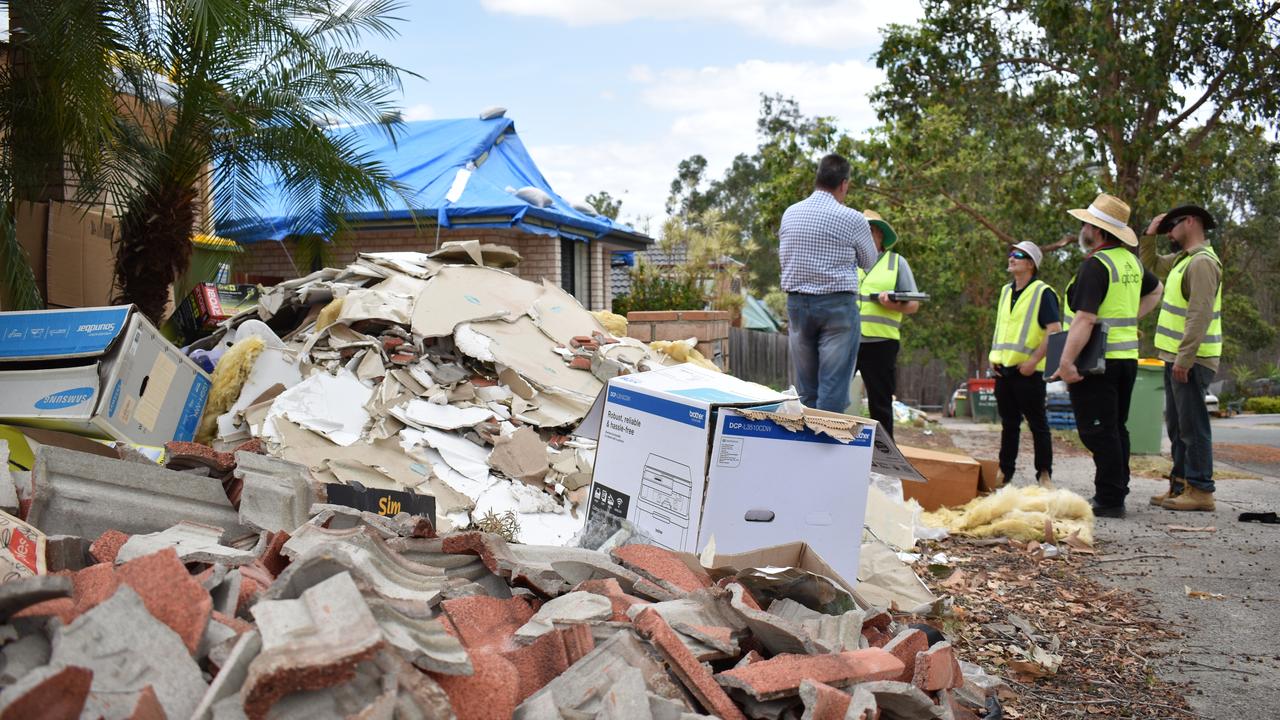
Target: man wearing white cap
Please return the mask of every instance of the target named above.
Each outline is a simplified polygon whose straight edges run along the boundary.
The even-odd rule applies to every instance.
[[[1088,208],[1067,211],[1082,223],[1078,241],[1086,256],[1077,273],[1067,287],[1064,319],[1068,332],[1057,376],[1067,382],[1079,436],[1095,460],[1095,496],[1090,500],[1095,516],[1118,518],[1124,515],[1124,500],[1128,493],[1130,446],[1126,425],[1137,372],[1138,341],[1138,319],[1154,309],[1160,301],[1162,285],[1152,273],[1144,270],[1132,249],[1138,245],[1136,234],[1127,224],[1131,212],[1128,205],[1116,197],[1101,193]],[[1074,364],[1097,324],[1106,327],[1105,373],[1082,376]]]
[[[1042,257],[1041,249],[1033,242],[1023,241],[1012,246],[1008,255],[1008,270],[1014,280],[1003,287],[998,302],[996,324],[989,357],[996,379],[995,396],[1002,427],[999,461],[1002,483],[1013,478],[1020,439],[1021,422],[1025,418],[1033,438],[1034,462],[1037,480],[1041,486],[1051,487],[1052,461],[1052,438],[1047,420],[1046,403],[1046,385],[1043,375],[1049,334],[1060,330],[1060,306],[1057,293],[1037,276]]]

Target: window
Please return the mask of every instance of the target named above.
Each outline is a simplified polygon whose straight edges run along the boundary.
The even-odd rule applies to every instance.
[[[590,308],[590,250],[588,242],[565,239],[561,239],[561,263],[560,284],[563,289],[571,294],[585,307]]]

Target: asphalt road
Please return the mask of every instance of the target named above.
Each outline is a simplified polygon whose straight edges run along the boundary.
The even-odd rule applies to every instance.
[[[1257,446],[1280,449],[1280,414],[1242,415],[1212,421],[1212,430],[1215,446],[1220,444]],[[1250,448],[1222,448],[1219,454],[1229,453],[1231,462],[1252,472],[1263,475],[1280,476],[1280,452],[1274,453],[1255,452]]]
[[[1148,505],[1148,497],[1167,488],[1166,482],[1136,477],[1132,480],[1126,519],[1098,519],[1096,529],[1099,557],[1109,561],[1085,566],[1102,581],[1148,598],[1157,614],[1186,635],[1164,648],[1168,655],[1150,659],[1149,669],[1166,680],[1192,683],[1189,699],[1197,714],[1216,719],[1280,717],[1280,552],[1280,526],[1237,522],[1239,512],[1269,510],[1280,512],[1280,473],[1274,464],[1260,463],[1247,469],[1260,479],[1233,479],[1241,470],[1219,462],[1215,512],[1179,513]],[[1267,427],[1280,416],[1242,416],[1214,423],[1215,442],[1280,447],[1280,428]],[[1088,498],[1092,493],[1093,465],[1087,454],[1055,453],[1054,482]],[[994,457],[999,443],[997,426],[946,421],[956,445],[982,457]],[[1031,447],[1025,431],[1016,483],[1031,483]],[[1184,532],[1169,526],[1214,527],[1213,532]],[[1190,597],[1187,589],[1220,595],[1221,599]]]

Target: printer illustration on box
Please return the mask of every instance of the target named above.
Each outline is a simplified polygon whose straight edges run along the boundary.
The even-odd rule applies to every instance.
[[[692,491],[692,475],[690,467],[655,454],[649,454],[643,469],[637,508],[636,525],[650,534],[654,543],[672,550],[682,550],[688,532]]]

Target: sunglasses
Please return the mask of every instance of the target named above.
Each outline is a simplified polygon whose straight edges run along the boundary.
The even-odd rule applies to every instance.
[[[1013,250],[1009,253],[1008,257],[1021,260],[1029,260],[1030,256],[1023,251],[1019,250]]]
[[[1190,216],[1184,215],[1173,220],[1168,227],[1170,232],[1179,225]]]

